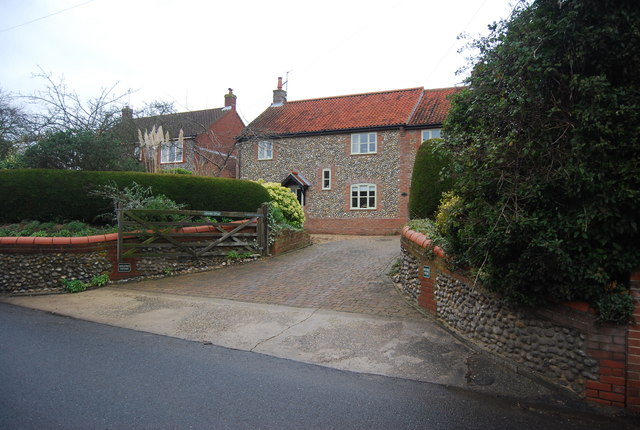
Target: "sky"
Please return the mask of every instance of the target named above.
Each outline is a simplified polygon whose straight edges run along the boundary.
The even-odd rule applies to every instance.
[[[278,77],[284,77],[289,101],[417,87],[442,88],[461,84],[465,76],[455,72],[467,64],[468,53],[457,51],[467,43],[457,37],[464,33],[474,37],[488,34],[487,26],[511,13],[516,0],[338,0],[309,1],[301,0],[262,1],[249,0],[0,0],[0,90],[27,95],[45,88],[46,81],[32,76],[42,70],[57,81],[61,78],[84,99],[97,96],[103,88],[115,86],[114,95],[133,90],[124,102],[135,109],[155,100],[171,101],[179,112],[224,107],[224,96],[231,87],[237,97],[237,110],[247,124],[270,105]]]

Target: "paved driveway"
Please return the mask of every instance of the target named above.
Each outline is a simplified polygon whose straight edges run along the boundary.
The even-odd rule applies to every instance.
[[[379,236],[326,242],[282,255],[267,258],[248,264],[229,267],[224,269],[173,277],[121,284],[122,288],[137,290],[237,300],[246,302],[265,303],[387,316],[396,316],[422,318],[422,316],[400,296],[388,275],[392,265],[400,256],[399,237]]]

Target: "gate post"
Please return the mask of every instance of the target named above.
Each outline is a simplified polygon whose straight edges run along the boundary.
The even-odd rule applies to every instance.
[[[257,232],[257,239],[258,245],[261,249],[262,256],[267,256],[269,253],[269,242],[268,219],[269,203],[263,203],[258,210],[258,213],[262,215],[258,220],[256,234]]]
[[[122,223],[123,219],[121,204],[118,204],[116,211],[117,222],[118,226],[117,247],[117,264],[121,263],[122,259],[123,239],[123,227]]]

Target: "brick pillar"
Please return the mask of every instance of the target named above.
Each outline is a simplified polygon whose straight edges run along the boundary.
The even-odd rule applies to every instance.
[[[626,379],[627,393],[626,405],[628,410],[638,413],[640,413],[640,271],[631,275],[630,286],[631,293],[634,298],[635,306],[633,317],[635,321],[628,326],[627,347],[627,372]]]
[[[421,307],[425,308],[430,311],[433,315],[437,315],[437,304],[435,298],[435,270],[432,270],[432,266],[427,265],[431,263],[421,260],[419,269],[419,280],[421,285],[419,297],[417,297],[418,303]]]

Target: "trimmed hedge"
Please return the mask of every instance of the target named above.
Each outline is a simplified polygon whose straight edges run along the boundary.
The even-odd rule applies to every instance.
[[[436,213],[443,193],[452,189],[453,182],[450,177],[443,177],[442,170],[450,164],[448,157],[439,151],[437,144],[441,139],[435,138],[424,141],[421,145],[416,155],[412,176],[409,201],[409,215],[411,219],[434,219]]]
[[[111,202],[107,199],[92,195],[91,191],[101,185],[115,183],[120,187],[129,186],[134,182],[147,187],[152,187],[153,194],[163,194],[174,201],[187,205],[187,209],[206,210],[254,212],[262,203],[270,200],[267,190],[257,183],[242,180],[183,175],[174,175],[131,172],[104,172],[34,169],[19,169],[15,170],[0,170],[0,222],[16,222],[26,219],[43,221],[58,220],[78,220],[90,222],[97,216],[112,211]]]

